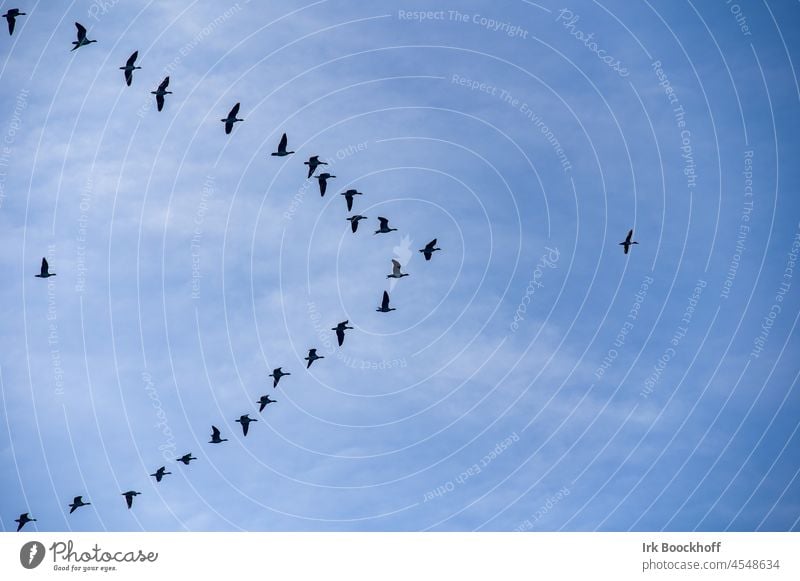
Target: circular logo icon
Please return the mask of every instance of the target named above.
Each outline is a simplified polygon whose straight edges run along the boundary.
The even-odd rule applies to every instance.
[[[43,544],[37,541],[30,541],[23,545],[20,551],[20,562],[23,567],[27,569],[33,569],[40,565],[45,556],[45,548]]]

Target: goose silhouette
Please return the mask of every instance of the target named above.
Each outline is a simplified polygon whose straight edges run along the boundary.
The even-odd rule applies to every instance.
[[[388,225],[388,219],[383,217],[378,217],[379,223],[379,229],[374,232],[374,234],[387,233],[398,230],[395,228],[390,228]]]
[[[186,453],[188,454],[185,454],[181,457],[175,460],[184,463],[185,465],[189,465],[190,461],[198,459],[195,457],[193,457],[191,453]]]
[[[7,20],[8,25],[9,35],[12,35],[14,31],[17,17],[26,15],[26,13],[20,12],[19,9],[15,8],[13,9],[9,9],[6,14],[1,15]]]
[[[151,91],[151,95],[152,94],[156,95],[157,109],[160,112],[163,108],[165,99],[164,98],[166,94],[172,94],[172,92],[165,89],[169,86],[170,79],[167,75],[159,85],[156,91]]]
[[[309,166],[307,178],[311,178],[313,174],[316,170],[318,166],[323,165],[329,165],[325,162],[320,161],[318,156],[311,156],[308,161],[304,162],[304,164]]]
[[[249,414],[245,414],[239,417],[241,418],[234,420],[242,425],[243,435],[247,436],[249,428],[249,423],[258,421],[259,420],[249,418]]]
[[[125,496],[126,502],[128,509],[132,509],[133,498],[142,493],[135,491],[134,492],[133,490],[122,493],[123,496]]]
[[[319,359],[325,358],[326,357],[317,355],[317,348],[311,348],[308,352],[308,356],[304,358],[307,362],[307,370],[311,366],[313,362]]]
[[[220,431],[216,426],[212,425],[212,433],[211,437],[212,439],[208,442],[211,443],[220,443],[228,440],[220,437]]]
[[[165,466],[161,466],[155,473],[149,475],[155,477],[157,482],[161,482],[161,481],[164,476],[164,475],[171,474],[171,472],[167,472]]]
[[[386,313],[397,309],[389,307],[390,301],[388,291],[384,291],[382,299],[382,302],[380,307],[376,309],[376,311]]]
[[[74,497],[73,502],[69,506],[71,507],[70,514],[74,512],[78,508],[84,506],[91,505],[91,503],[83,501],[82,496],[78,496]]]
[[[633,233],[633,228],[628,233],[626,239],[622,242],[619,243],[619,245],[623,245],[624,250],[624,254],[628,254],[630,246],[634,244],[638,244],[638,242],[631,240]]]
[[[355,195],[364,195],[361,193],[354,189],[350,189],[345,192],[339,195],[345,196],[347,207],[347,212],[352,211],[353,200]]]
[[[87,32],[86,28],[78,22],[74,22],[77,30],[77,41],[73,41],[72,44],[76,45],[70,50],[73,51],[83,46],[93,43],[98,42],[95,40],[88,40],[86,36]]]
[[[52,276],[56,276],[56,273],[49,273],[49,265],[46,259],[43,256],[40,269],[40,274],[34,276],[40,278],[47,278]]]
[[[135,66],[135,62],[138,57],[138,51],[135,51],[129,58],[126,63],[124,67],[119,68],[124,71],[124,74],[127,86],[131,86],[132,81],[133,77],[133,71],[137,69],[141,69],[141,67]]]
[[[342,346],[344,340],[345,334],[345,330],[354,328],[347,325],[349,321],[344,321],[339,323],[336,327],[332,328],[336,333],[337,338],[339,346]]]
[[[407,273],[401,273],[401,265],[396,259],[392,259],[393,269],[391,274],[387,275],[387,278],[392,278],[397,279],[410,275]]]
[[[367,218],[366,216],[360,215],[358,214],[348,218],[346,219],[351,222],[351,229],[353,233],[356,233],[358,228],[358,223],[359,221]]]
[[[18,523],[17,529],[16,529],[18,533],[28,522],[34,522],[38,519],[28,517],[30,516],[28,512],[20,514],[19,518],[14,521]]]
[[[237,102],[230,111],[225,119],[221,119],[222,122],[225,123],[225,133],[230,134],[232,130],[233,126],[235,122],[244,121],[236,117],[238,114],[240,107],[240,103]]]
[[[255,402],[260,404],[259,412],[263,412],[266,406],[270,404],[271,403],[275,403],[278,401],[276,400],[271,399],[269,395],[264,395],[262,396],[261,396],[258,402]]]
[[[419,250],[424,256],[427,261],[431,260],[432,255],[434,251],[438,251],[442,249],[436,247],[437,239],[433,239],[432,241],[427,244],[424,248]]]
[[[296,153],[293,151],[287,151],[287,145],[288,141],[286,132],[285,134],[284,132],[278,146],[278,151],[270,154],[273,156],[277,156],[281,157]]]

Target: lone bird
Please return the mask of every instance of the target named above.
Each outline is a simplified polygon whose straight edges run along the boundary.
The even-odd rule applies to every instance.
[[[70,50],[73,51],[83,46],[93,43],[98,42],[95,40],[88,40],[86,37],[87,30],[84,26],[77,22],[74,23],[77,29],[77,41],[73,41],[72,44],[76,45]]]
[[[121,70],[124,70],[124,74],[127,86],[131,86],[133,75],[133,71],[142,68],[134,65],[138,57],[138,51],[135,51],[129,58],[126,63],[125,67],[120,67]]]
[[[351,222],[351,228],[353,233],[357,232],[358,224],[359,220],[365,219],[368,217],[361,215],[358,215],[358,214],[348,218],[346,219]]]
[[[374,234],[383,233],[388,233],[392,231],[396,231],[396,228],[390,228],[388,225],[388,219],[383,217],[378,217],[379,223],[379,229],[374,232]]]
[[[331,174],[327,173],[320,173],[317,177],[319,184],[320,193],[321,197],[324,197],[327,187],[327,180],[329,179],[336,178],[336,176]]]
[[[149,475],[155,477],[157,482],[161,482],[162,479],[164,475],[171,474],[171,472],[167,472],[165,468],[165,466],[161,466],[155,473]]]
[[[191,455],[191,453],[188,453],[177,459],[175,460],[184,463],[185,465],[189,465],[190,461],[198,459]]]
[[[437,239],[433,239],[432,241],[427,244],[424,248],[419,250],[419,252],[423,253],[427,261],[431,260],[432,255],[434,251],[438,251],[442,249],[436,247]]]
[[[304,164],[309,166],[309,169],[307,178],[311,178],[316,169],[320,165],[329,165],[325,162],[320,161],[318,156],[311,156],[308,161],[304,162]]]
[[[14,521],[18,523],[17,532],[18,532],[29,522],[34,522],[38,519],[30,518],[27,512],[20,514],[19,518]]]
[[[263,395],[265,396],[261,396],[258,402],[255,402],[260,404],[260,407],[259,412],[263,412],[263,411],[268,404],[272,403],[276,403],[277,401],[270,398],[269,395]]]
[[[239,111],[240,103],[236,103],[230,111],[227,118],[221,120],[225,125],[225,133],[230,134],[232,130],[234,123],[243,120],[236,117]]]
[[[135,491],[131,490],[121,494],[125,497],[128,509],[132,509],[133,498],[142,493]]]
[[[353,200],[355,195],[364,195],[361,193],[354,189],[350,189],[345,192],[340,194],[340,195],[344,196],[347,204],[347,208],[348,212],[352,210]]]
[[[638,242],[631,240],[633,233],[633,229],[630,229],[625,240],[625,241],[619,243],[619,245],[623,245],[624,249],[624,254],[628,254],[630,246],[633,244],[638,244]]]
[[[273,156],[277,156],[281,157],[296,153],[293,151],[287,151],[287,145],[288,141],[286,133],[283,134],[278,146],[278,151],[270,154]]]
[[[167,75],[158,87],[156,91],[151,91],[151,95],[152,94],[156,95],[157,109],[159,112],[162,111],[164,104],[164,96],[167,94],[172,94],[172,92],[165,89],[169,86],[170,79]]]
[[[212,425],[212,433],[211,437],[212,439],[208,442],[211,443],[220,443],[228,440],[226,439],[220,438],[220,433],[219,429],[215,426]]]
[[[393,269],[391,274],[387,275],[387,278],[393,278],[397,279],[410,275],[407,273],[401,273],[401,265],[396,259],[392,259]]]
[[[282,367],[277,367],[279,368],[274,369],[272,374],[268,375],[274,379],[273,383],[273,387],[276,388],[281,377],[292,374],[287,372],[282,372]]]
[[[73,502],[69,506],[71,507],[70,514],[74,512],[77,508],[88,505],[91,505],[91,503],[82,501],[82,496],[75,496]]]
[[[15,28],[16,18],[19,16],[23,16],[27,13],[22,13],[16,8],[12,9],[9,9],[6,14],[2,15],[7,20],[8,24],[9,35],[13,34]]]
[[[388,291],[384,291],[381,306],[375,311],[386,313],[397,309],[389,307],[390,301]]]
[[[332,328],[336,333],[337,338],[339,346],[342,346],[344,340],[345,334],[345,330],[354,328],[347,325],[349,321],[344,321],[339,323],[336,327]]]
[[[243,431],[243,436],[247,436],[250,423],[258,421],[259,420],[249,418],[249,414],[244,414],[238,419],[234,421],[241,423]]]
[[[307,370],[313,362],[317,360],[326,357],[317,355],[317,348],[311,348],[308,352],[308,356],[304,359],[309,362],[307,364]]]
[[[49,273],[49,265],[46,259],[43,256],[40,270],[40,274],[34,276],[40,278],[47,278],[51,276],[56,276],[56,273]]]

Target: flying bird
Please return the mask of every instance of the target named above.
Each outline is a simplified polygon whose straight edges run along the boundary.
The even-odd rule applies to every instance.
[[[317,177],[319,184],[320,193],[321,197],[324,197],[327,187],[327,180],[337,177],[328,173],[320,173]]]
[[[434,251],[442,250],[436,247],[437,239],[433,239],[432,241],[427,244],[424,248],[419,250],[419,252],[423,253],[427,261],[431,260],[432,255]]]
[[[82,499],[82,496],[77,496],[73,498],[73,502],[69,506],[71,507],[70,514],[72,513],[78,508],[84,506],[92,504],[88,502],[84,502]]]
[[[149,475],[155,477],[157,482],[161,482],[162,479],[164,475],[171,474],[171,472],[167,472],[165,468],[165,466],[161,466],[155,473]]]
[[[142,493],[135,491],[131,490],[121,494],[125,497],[128,509],[132,509],[133,498]]]
[[[278,146],[278,151],[270,154],[273,156],[277,156],[281,157],[296,153],[293,151],[287,151],[287,145],[288,141],[286,133],[283,134]]]
[[[308,356],[304,359],[308,361],[307,366],[307,370],[311,365],[316,360],[326,357],[317,355],[317,348],[311,348],[308,352]]]
[[[175,460],[184,463],[185,465],[189,465],[190,461],[195,460],[198,458],[192,456],[191,453],[188,453],[177,459]]]
[[[76,45],[70,50],[73,51],[83,46],[87,45],[98,41],[94,40],[88,40],[86,37],[86,28],[79,23],[75,21],[75,25],[77,29],[77,41],[73,41],[71,44]]]
[[[211,443],[220,443],[228,440],[226,439],[220,438],[220,433],[219,429],[215,426],[212,425],[212,433],[211,437],[212,439],[208,442]]]
[[[46,259],[43,256],[40,270],[40,274],[34,276],[40,278],[47,278],[52,276],[56,276],[56,273],[49,273],[49,265]]]
[[[337,338],[339,346],[342,346],[344,340],[345,334],[345,330],[354,328],[347,325],[349,321],[344,321],[339,323],[336,327],[332,328],[336,333]]]
[[[329,165],[325,162],[319,161],[319,156],[311,156],[308,161],[304,162],[304,164],[309,166],[309,169],[307,178],[311,178],[316,169],[320,165]]]
[[[292,374],[287,372],[282,372],[282,367],[277,367],[279,368],[274,369],[272,374],[268,375],[274,379],[273,383],[273,387],[276,388],[281,377]]]
[[[368,217],[361,215],[358,215],[358,214],[348,218],[346,219],[351,222],[351,228],[353,233],[357,232],[358,224],[359,220],[365,219]]]
[[[268,404],[272,403],[276,403],[277,401],[270,398],[269,395],[263,395],[265,396],[261,396],[258,402],[255,402],[260,404],[260,407],[259,412],[263,412],[263,411]]]
[[[249,418],[249,414],[244,414],[238,419],[234,421],[241,423],[243,431],[243,436],[247,436],[250,423],[258,421],[259,420]]]
[[[9,35],[13,34],[15,28],[16,18],[19,16],[23,16],[27,13],[22,13],[16,8],[12,9],[9,9],[6,14],[2,15],[7,20],[8,24]]]
[[[18,523],[17,530],[18,533],[28,522],[34,522],[38,519],[28,517],[30,516],[28,512],[20,514],[19,518],[14,521]]]
[[[379,229],[374,232],[374,234],[383,233],[388,233],[392,231],[396,231],[396,228],[389,228],[388,223],[388,219],[383,217],[378,217],[379,223]]]
[[[384,291],[381,306],[375,311],[386,313],[397,309],[389,307],[390,299],[388,293],[388,291]]]
[[[410,275],[407,273],[401,273],[401,265],[396,259],[392,259],[393,269],[391,274],[387,275],[387,278],[393,278],[397,279]]]
[[[355,195],[364,195],[361,193],[354,189],[350,189],[345,192],[340,194],[340,195],[344,196],[347,204],[347,210],[350,211],[352,210],[353,200]]]
[[[124,70],[124,74],[127,86],[131,86],[133,75],[133,71],[137,69],[141,69],[141,67],[135,66],[135,62],[138,57],[138,51],[135,51],[129,58],[126,63],[125,67],[120,67],[121,70]]]
[[[165,89],[169,86],[170,79],[167,75],[158,87],[156,91],[151,91],[151,95],[152,94],[156,95],[157,109],[158,111],[162,111],[164,104],[164,96],[167,94],[172,94],[172,92]]]
[[[236,103],[230,111],[227,118],[221,120],[225,125],[225,133],[230,134],[232,130],[234,123],[243,120],[236,117],[239,111],[240,103]]]
[[[638,242],[631,240],[633,233],[633,229],[630,229],[625,240],[625,241],[619,243],[619,245],[623,245],[624,249],[624,254],[628,254],[630,246],[633,244],[638,244]]]

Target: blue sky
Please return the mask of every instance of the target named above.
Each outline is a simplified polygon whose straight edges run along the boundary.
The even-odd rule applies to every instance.
[[[0,32],[0,262],[2,267],[0,521],[8,531],[21,511],[39,519],[25,530],[595,531],[610,530],[788,531],[800,528],[798,348],[798,171],[797,4],[772,2],[460,2],[449,5],[423,0],[369,7],[357,2],[261,3],[73,2],[64,7],[24,0],[0,7],[22,9],[13,37]],[[313,154],[330,163],[328,193],[322,198],[302,162]],[[359,189],[353,210],[368,217],[352,235],[341,191]],[[70,53],[77,20],[97,42]],[[171,91],[160,113],[150,92],[169,74]],[[135,49],[140,67],[128,88],[119,69]],[[227,137],[220,121],[237,101],[242,119]],[[339,349],[330,328],[347,318],[354,328]],[[441,250],[427,263],[417,250],[435,237]],[[258,419],[245,439],[235,419],[246,412]],[[284,131],[294,156],[270,157]],[[409,277],[389,282],[392,257],[401,261]],[[626,257],[618,244],[631,227],[638,243]],[[274,391],[268,374],[278,365],[291,372]],[[378,216],[386,216],[398,231],[374,236]],[[93,504],[68,515],[67,504],[79,493]],[[34,279],[44,255],[57,277]],[[305,370],[306,351],[313,346],[326,357]],[[375,313],[385,289],[397,311]],[[257,399],[267,393],[279,401],[258,414]],[[149,475],[163,464],[173,473],[158,484]],[[213,423],[229,442],[207,444]],[[187,467],[173,461],[190,450],[199,459]],[[128,511],[120,493],[142,491]]]

